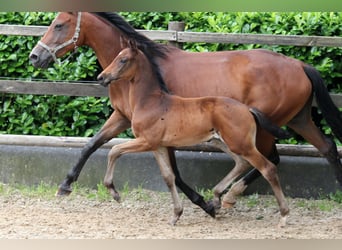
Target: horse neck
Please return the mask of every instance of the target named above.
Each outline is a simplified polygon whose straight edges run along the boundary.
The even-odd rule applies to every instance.
[[[120,42],[120,38],[121,32],[115,27],[109,24],[105,21],[98,17],[90,13],[85,13],[84,21],[85,19],[87,29],[86,30],[83,44],[93,49],[100,64],[104,70],[114,59],[119,53],[122,50]],[[126,84],[111,84],[109,87],[109,97],[112,104],[114,106],[120,107],[125,114],[129,117],[131,115],[129,109],[129,89]]]
[[[165,97],[170,96],[163,91],[160,86],[156,76],[151,67],[151,66],[146,57],[140,56],[137,61],[138,65],[138,69],[135,75],[133,80],[131,80],[130,85],[130,103],[132,110],[135,110],[136,108],[143,107],[143,108],[149,105],[160,105],[160,101],[164,100]]]
[[[111,63],[121,50],[120,41],[120,32],[118,29],[102,20],[94,15],[90,13],[86,13],[84,19],[86,29],[84,37],[84,45],[88,46],[93,49],[102,68],[105,68]]]

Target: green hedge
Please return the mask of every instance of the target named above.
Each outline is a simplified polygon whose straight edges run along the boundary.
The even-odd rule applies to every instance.
[[[185,21],[187,31],[213,32],[275,34],[290,35],[309,35],[342,36],[342,13],[310,12],[263,13],[253,12],[224,13],[220,12],[170,12],[166,13],[150,12],[122,12],[121,15],[137,29],[157,29],[166,30],[169,21]],[[0,99],[0,133],[17,134],[30,134],[74,136],[93,136],[112,112],[107,98],[21,95],[1,94]],[[65,62],[62,66],[54,65],[44,70],[34,68],[28,61],[28,56],[31,50],[40,38],[34,37],[0,36],[0,77],[34,79],[63,80],[94,80],[101,70],[92,50],[84,47],[75,59]],[[342,72],[341,48],[309,47],[224,44],[186,43],[183,48],[190,51],[208,51],[265,48],[299,59],[315,66],[321,73],[331,92],[341,92]],[[57,13],[22,13],[6,12],[0,14],[0,23],[34,25],[49,25]],[[329,135],[330,130],[322,119],[319,112],[314,111],[315,122]],[[296,143],[302,139],[298,137],[286,142]],[[131,132],[127,131],[119,136],[131,136]]]

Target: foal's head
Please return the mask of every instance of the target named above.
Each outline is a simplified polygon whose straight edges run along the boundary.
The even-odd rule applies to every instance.
[[[106,86],[115,81],[122,80],[132,80],[136,75],[139,71],[142,74],[150,74],[155,78],[158,83],[161,90],[169,94],[169,92],[165,83],[162,77],[158,67],[154,61],[149,57],[145,55],[142,51],[138,49],[137,44],[133,41],[129,40],[121,39],[121,45],[124,49],[120,52],[110,65],[99,74],[97,78],[100,85]]]
[[[133,79],[136,73],[137,69],[137,57],[140,52],[135,46],[133,47],[128,47],[122,50],[109,66],[105,69],[98,75],[97,79],[101,85],[105,86],[109,85],[112,81],[125,80],[129,80]]]

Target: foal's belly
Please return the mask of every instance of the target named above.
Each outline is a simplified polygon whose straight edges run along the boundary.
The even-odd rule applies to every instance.
[[[212,130],[208,128],[209,129],[198,128],[198,126],[191,126],[189,123],[189,127],[186,128],[182,130],[170,131],[170,129],[168,129],[166,133],[164,135],[161,141],[162,146],[175,146],[173,147],[189,146],[208,141],[215,137],[216,135],[216,131],[212,129]]]
[[[212,134],[208,133],[204,135],[194,136],[180,135],[174,138],[166,138],[161,141],[161,145],[163,146],[170,147],[175,147],[190,146],[204,142],[209,141],[214,137]]]

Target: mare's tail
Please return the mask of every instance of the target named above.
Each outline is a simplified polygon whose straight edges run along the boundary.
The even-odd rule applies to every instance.
[[[292,134],[276,125],[260,111],[258,109],[254,108],[250,108],[249,110],[253,115],[255,119],[261,127],[270,133],[274,136],[280,139],[287,139],[293,136],[292,135]]]
[[[327,124],[331,127],[333,134],[337,137],[340,142],[342,142],[342,120],[341,113],[335,105],[332,100],[322,78],[317,70],[311,66],[306,65],[302,68],[311,82],[313,87],[313,91],[315,95],[317,104],[321,111],[323,116],[327,122]]]

